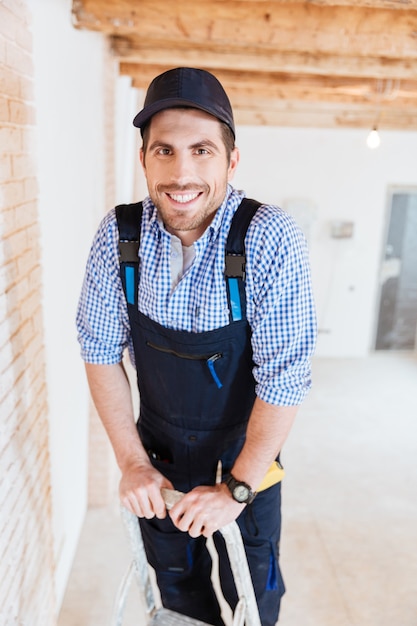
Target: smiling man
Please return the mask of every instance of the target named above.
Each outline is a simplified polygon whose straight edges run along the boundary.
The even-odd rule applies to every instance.
[[[310,387],[310,361],[317,333],[307,251],[304,239],[294,221],[277,207],[248,200],[230,184],[239,161],[232,109],[222,86],[212,74],[195,68],[175,68],[155,78],[149,87],[143,108],[133,122],[141,130],[143,142],[140,157],[150,195],[138,204],[118,206],[102,220],[91,249],[77,315],[78,334],[93,400],[110,439],[121,472],[120,497],[123,504],[138,516],[149,562],[155,570],[164,607],[218,626],[224,625],[211,581],[211,561],[205,539],[212,535],[219,553],[219,569],[223,594],[233,609],[238,600],[223,541],[217,530],[236,518],[242,533],[263,626],[275,626],[284,588],[278,560],[281,523],[278,456],[291,428],[298,407]],[[136,424],[128,381],[121,362],[126,347],[137,370],[141,412]],[[187,493],[167,515],[161,488],[173,488]],[[219,460],[223,470],[221,483],[216,480]]]

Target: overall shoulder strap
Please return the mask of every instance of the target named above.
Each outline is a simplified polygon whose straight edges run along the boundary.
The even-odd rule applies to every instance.
[[[141,220],[143,207],[141,202],[136,203],[119,205],[115,207],[116,216],[119,233],[119,244],[118,242],[121,281],[128,305],[131,305],[137,308],[138,281],[139,259],[138,254],[140,242]]]
[[[261,203],[252,199],[244,198],[233,217],[226,244],[225,257],[225,273],[230,315],[230,321],[239,321],[246,318],[246,298],[244,285],[246,268],[245,239],[247,230],[252,219]]]

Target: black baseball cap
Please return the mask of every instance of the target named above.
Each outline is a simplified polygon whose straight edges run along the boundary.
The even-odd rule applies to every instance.
[[[212,115],[228,125],[235,137],[235,129],[232,108],[228,97],[223,87],[216,77],[206,70],[184,67],[180,67],[165,72],[153,79],[148,88],[143,108],[134,119],[133,124],[142,130],[153,115],[165,109],[184,106],[199,109]]]

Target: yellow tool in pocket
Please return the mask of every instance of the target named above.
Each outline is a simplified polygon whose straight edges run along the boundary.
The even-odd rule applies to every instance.
[[[268,471],[265,476],[258,488],[256,492],[259,492],[267,489],[273,485],[281,481],[285,475],[285,471],[278,461],[274,461],[270,467],[269,467]]]

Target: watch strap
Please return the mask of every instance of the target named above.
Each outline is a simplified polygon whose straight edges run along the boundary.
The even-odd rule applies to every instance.
[[[240,503],[251,504],[255,498],[256,494],[252,489],[246,482],[237,480],[234,476],[230,473],[224,482],[228,488],[234,500]],[[243,487],[247,490],[248,494],[244,500],[240,499],[236,496],[236,491],[239,487]]]

